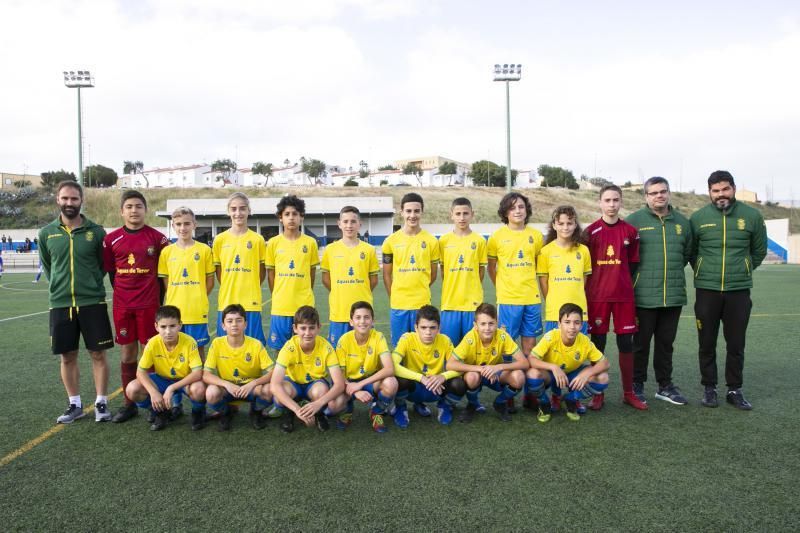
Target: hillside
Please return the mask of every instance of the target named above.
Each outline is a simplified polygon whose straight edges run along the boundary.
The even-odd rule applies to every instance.
[[[425,220],[429,223],[449,223],[449,205],[453,198],[464,195],[471,199],[476,212],[476,222],[492,223],[497,221],[497,206],[506,190],[498,188],[450,188],[426,188],[422,193],[425,200]],[[53,195],[42,191],[31,191],[17,194],[0,193],[0,229],[29,228],[41,227],[52,220],[57,212]],[[576,208],[582,221],[594,220],[598,213],[596,191],[574,191],[550,188],[546,189],[527,189],[522,191],[531,199],[534,207],[532,222],[547,222],[551,212],[558,205],[570,204]],[[250,196],[280,196],[289,192],[304,196],[325,196],[336,197],[353,195],[372,196],[392,196],[397,206],[403,195],[414,189],[406,187],[393,187],[371,188],[293,187],[278,188],[240,189]],[[227,189],[154,189],[145,192],[149,206],[148,225],[163,226],[165,221],[156,216],[156,212],[165,209],[167,198],[226,198],[232,191]],[[98,223],[108,227],[119,226],[119,191],[111,189],[88,189],[83,211]],[[751,204],[762,212],[766,219],[790,218],[790,232],[800,234],[800,216],[797,209]],[[708,203],[708,197],[687,193],[672,193],[672,204],[687,216]],[[623,216],[642,207],[644,203],[641,191],[626,191]]]

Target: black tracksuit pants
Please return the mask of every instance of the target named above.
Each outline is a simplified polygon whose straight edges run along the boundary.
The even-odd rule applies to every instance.
[[[672,383],[673,357],[673,344],[676,337],[682,306],[675,306],[671,307],[647,308],[637,307],[636,311],[638,323],[638,331],[634,335],[634,382],[645,383],[647,379],[651,340],[654,340],[653,351],[653,366],[656,380],[660,387],[664,387]]]
[[[699,362],[702,384],[708,386],[716,386],[718,382],[716,358],[716,345],[721,320],[723,327],[723,333],[726,344],[725,380],[729,389],[741,388],[743,381],[743,370],[746,333],[752,306],[749,289],[724,292],[701,289],[696,289],[695,313],[697,322],[699,349]]]

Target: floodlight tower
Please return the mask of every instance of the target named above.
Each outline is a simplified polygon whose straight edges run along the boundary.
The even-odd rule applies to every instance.
[[[506,189],[509,193],[512,187],[511,168],[511,154],[510,131],[510,81],[520,81],[522,64],[494,64],[494,81],[505,82],[506,88],[506,105],[507,147],[506,184]]]
[[[83,150],[82,146],[81,111],[81,88],[89,88],[94,87],[94,80],[88,70],[80,70],[76,71],[63,71],[65,86],[69,88],[77,88],[78,114],[78,183],[82,185],[83,181]]]

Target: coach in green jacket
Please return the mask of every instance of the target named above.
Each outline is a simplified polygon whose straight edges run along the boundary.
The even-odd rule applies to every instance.
[[[644,183],[644,193],[647,206],[627,217],[626,221],[638,229],[639,235],[640,259],[634,275],[634,284],[638,329],[634,336],[634,391],[641,401],[645,402],[644,385],[647,379],[651,339],[654,338],[653,367],[658,386],[655,398],[679,405],[684,405],[688,402],[672,381],[673,344],[676,336],[682,308],[687,302],[685,273],[684,269],[691,256],[692,246],[692,232],[689,220],[670,205],[670,191],[668,181],[662,177],[652,177]]]
[[[720,170],[712,173],[708,179],[709,193],[711,204],[695,212],[691,217],[693,236],[692,262],[696,295],[695,311],[698,333],[701,382],[704,386],[703,406],[714,407],[718,405],[716,388],[717,382],[716,344],[721,320],[727,350],[725,377],[728,390],[726,397],[727,402],[742,410],[749,410],[753,407],[744,397],[742,391],[745,338],[752,305],[750,293],[753,272],[762,262],[766,255],[767,245],[766,227],[762,215],[755,209],[735,200],[735,180],[729,172]]]
[[[54,354],[60,354],[62,379],[69,398],[66,411],[56,419],[58,423],[67,424],[85,416],[79,390],[78,348],[81,335],[91,358],[97,397],[95,401],[95,420],[99,422],[112,419],[107,405],[108,369],[106,350],[114,346],[105,298],[104,273],[102,266],[102,246],[105,230],[80,213],[83,199],[83,188],[75,181],[63,181],[57,186],[56,199],[60,212],[59,217],[39,231],[38,236],[40,259],[49,283],[51,349]]]

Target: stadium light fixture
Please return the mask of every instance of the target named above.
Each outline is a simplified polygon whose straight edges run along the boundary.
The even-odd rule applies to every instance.
[[[506,108],[507,144],[506,189],[509,193],[512,187],[511,168],[511,154],[510,131],[510,81],[517,81],[521,80],[522,64],[494,64],[494,76],[493,81],[500,82],[505,82],[506,88]]]
[[[64,83],[67,88],[73,88],[77,89],[78,112],[78,183],[82,185],[83,181],[83,156],[82,133],[82,126],[81,122],[82,118],[81,103],[81,88],[90,88],[94,87],[94,79],[89,70],[78,70],[76,71],[63,71]]]

